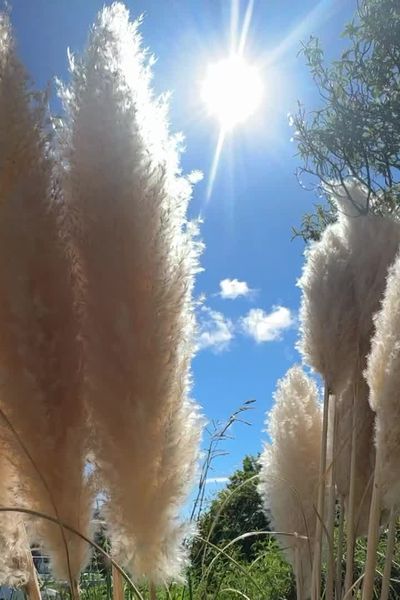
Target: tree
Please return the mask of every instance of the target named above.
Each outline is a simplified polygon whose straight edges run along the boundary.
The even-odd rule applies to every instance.
[[[355,17],[345,28],[343,36],[348,38],[349,44],[339,60],[327,65],[319,40],[312,36],[302,49],[323,105],[309,113],[300,102],[297,113],[292,119],[298,150],[302,163],[297,174],[303,186],[310,186],[328,201],[317,204],[314,212],[304,215],[300,230],[294,230],[295,235],[300,235],[307,241],[319,238],[321,232],[327,224],[335,220],[335,211],[328,198],[333,181],[345,183],[346,178],[353,177],[369,190],[368,210],[378,213],[399,213],[400,207],[400,0],[360,0]]]
[[[246,456],[243,460],[242,469],[237,470],[230,477],[227,486],[219,492],[211,503],[208,510],[201,515],[198,524],[199,537],[194,543],[191,550],[191,557],[194,568],[201,568],[202,561],[209,562],[215,553],[209,550],[209,546],[201,540],[207,540],[216,546],[222,547],[243,534],[251,532],[269,530],[269,521],[262,508],[262,501],[257,489],[258,477],[260,466],[256,457]],[[235,550],[243,561],[249,562],[255,559],[260,542],[260,537],[255,535],[243,538],[235,542]]]

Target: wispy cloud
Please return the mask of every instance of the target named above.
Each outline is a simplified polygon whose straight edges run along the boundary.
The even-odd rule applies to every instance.
[[[229,481],[229,478],[224,476],[219,476],[221,477],[212,477],[208,478],[205,480],[205,484],[216,484],[221,483],[219,484],[226,483]]]
[[[232,321],[221,313],[203,305],[199,311],[198,322],[199,331],[197,339],[197,349],[200,350],[208,348],[218,353],[229,348],[230,343],[234,337],[234,326]]]
[[[220,288],[219,294],[221,298],[226,299],[235,299],[238,297],[243,296],[245,297],[250,295],[253,291],[248,285],[246,281],[240,281],[237,279],[228,279],[221,280],[219,284]]]
[[[291,327],[295,322],[293,314],[287,307],[281,306],[273,306],[272,311],[268,313],[260,308],[251,309],[246,315],[240,319],[240,324],[242,332],[252,338],[258,343],[281,340],[283,331]]]

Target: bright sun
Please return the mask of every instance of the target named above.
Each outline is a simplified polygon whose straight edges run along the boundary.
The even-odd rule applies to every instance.
[[[211,114],[218,119],[223,130],[230,130],[236,125],[244,121],[255,112],[261,101],[263,89],[260,77],[256,68],[247,64],[240,56],[235,55],[209,66],[202,87],[202,98]]]

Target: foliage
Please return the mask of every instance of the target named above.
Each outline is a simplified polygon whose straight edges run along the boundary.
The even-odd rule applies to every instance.
[[[304,187],[309,185],[321,195],[325,195],[333,179],[342,182],[350,176],[366,186],[370,193],[369,208],[375,212],[398,212],[400,203],[400,4],[397,0],[364,0],[359,4],[355,19],[346,26],[343,35],[350,42],[339,59],[327,65],[324,52],[317,37],[312,37],[303,45],[302,50],[322,102],[322,107],[308,113],[300,102],[297,113],[292,119],[298,150],[302,165],[298,171],[298,177]],[[293,232],[307,241],[317,239],[324,227],[335,219],[335,212],[328,198],[327,203],[317,204],[313,213],[304,216],[301,228]]]
[[[258,475],[260,468],[256,458],[251,456],[246,456],[243,461],[242,469],[238,469],[229,479],[227,486],[216,495],[209,507],[200,517],[198,523],[199,536],[193,545],[191,551],[191,558],[194,568],[200,568],[202,563],[208,564],[212,555],[208,547],[200,540],[204,539],[221,548],[243,534],[251,532],[269,531],[269,522],[262,508],[262,502],[257,489]],[[250,536],[236,541],[235,546],[240,558],[246,562],[251,562],[255,557],[260,538],[256,536]]]

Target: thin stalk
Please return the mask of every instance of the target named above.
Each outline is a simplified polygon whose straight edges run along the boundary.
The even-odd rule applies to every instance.
[[[341,600],[342,594],[342,563],[343,553],[344,531],[344,499],[342,496],[339,501],[340,509],[339,521],[338,528],[337,549],[336,566],[336,600]]]
[[[362,600],[371,600],[373,596],[377,549],[379,538],[379,533],[381,493],[380,484],[379,468],[380,464],[379,447],[377,447],[376,462],[375,466],[373,487],[370,511],[369,522],[367,545],[367,554],[363,585],[362,590]]]
[[[343,599],[343,600],[347,600],[354,596],[355,597],[357,597],[357,594],[361,583],[364,577],[363,573],[352,585],[348,591],[344,594]]]
[[[302,583],[301,563],[298,543],[296,543],[295,550],[295,561],[296,583],[296,588],[297,600],[303,600]]]
[[[391,572],[394,549],[395,535],[396,531],[397,511],[393,507],[390,513],[390,517],[388,534],[386,550],[384,572],[382,582],[380,600],[387,600],[389,595],[390,581]]]
[[[36,570],[33,563],[32,557],[31,557],[28,565],[29,573],[29,579],[25,586],[25,590],[27,597],[31,600],[41,600],[41,596],[39,583],[37,575]]]
[[[350,478],[348,504],[348,510],[346,516],[346,535],[347,539],[346,550],[346,569],[344,590],[346,594],[353,584],[354,564],[355,536],[355,491],[356,469],[357,434],[356,412],[357,394],[358,390],[355,384],[354,387],[352,413],[352,426],[351,447],[350,470]]]
[[[327,584],[326,591],[326,600],[333,600],[334,596],[335,570],[334,541],[334,531],[336,503],[335,484],[334,442],[336,437],[336,398],[332,394],[329,399],[328,440],[327,474],[328,500],[326,524],[327,531],[328,545]]]
[[[114,565],[112,567],[112,600],[124,600],[124,588],[123,579],[120,572],[116,569]]]
[[[33,561],[31,553],[29,549],[27,552],[28,556],[28,567],[29,577],[28,581],[25,586],[25,592],[27,597],[31,600],[41,600],[41,596],[39,583],[36,570]]]
[[[323,419],[320,460],[319,481],[316,522],[316,528],[314,550],[314,555],[312,573],[312,587],[311,594],[312,600],[320,600],[321,594],[321,573],[322,551],[322,538],[324,518],[325,500],[325,477],[326,465],[327,443],[328,416],[329,402],[329,390],[325,381],[324,394]]]
[[[157,597],[156,588],[154,584],[155,583],[150,582],[149,585],[149,600],[157,600]]]
[[[29,574],[29,578],[27,583],[25,587],[25,591],[27,596],[30,600],[41,600],[41,596],[39,583],[35,566],[33,560],[28,538],[25,526],[23,522],[21,522],[21,535],[26,539],[27,557],[27,566]]]

